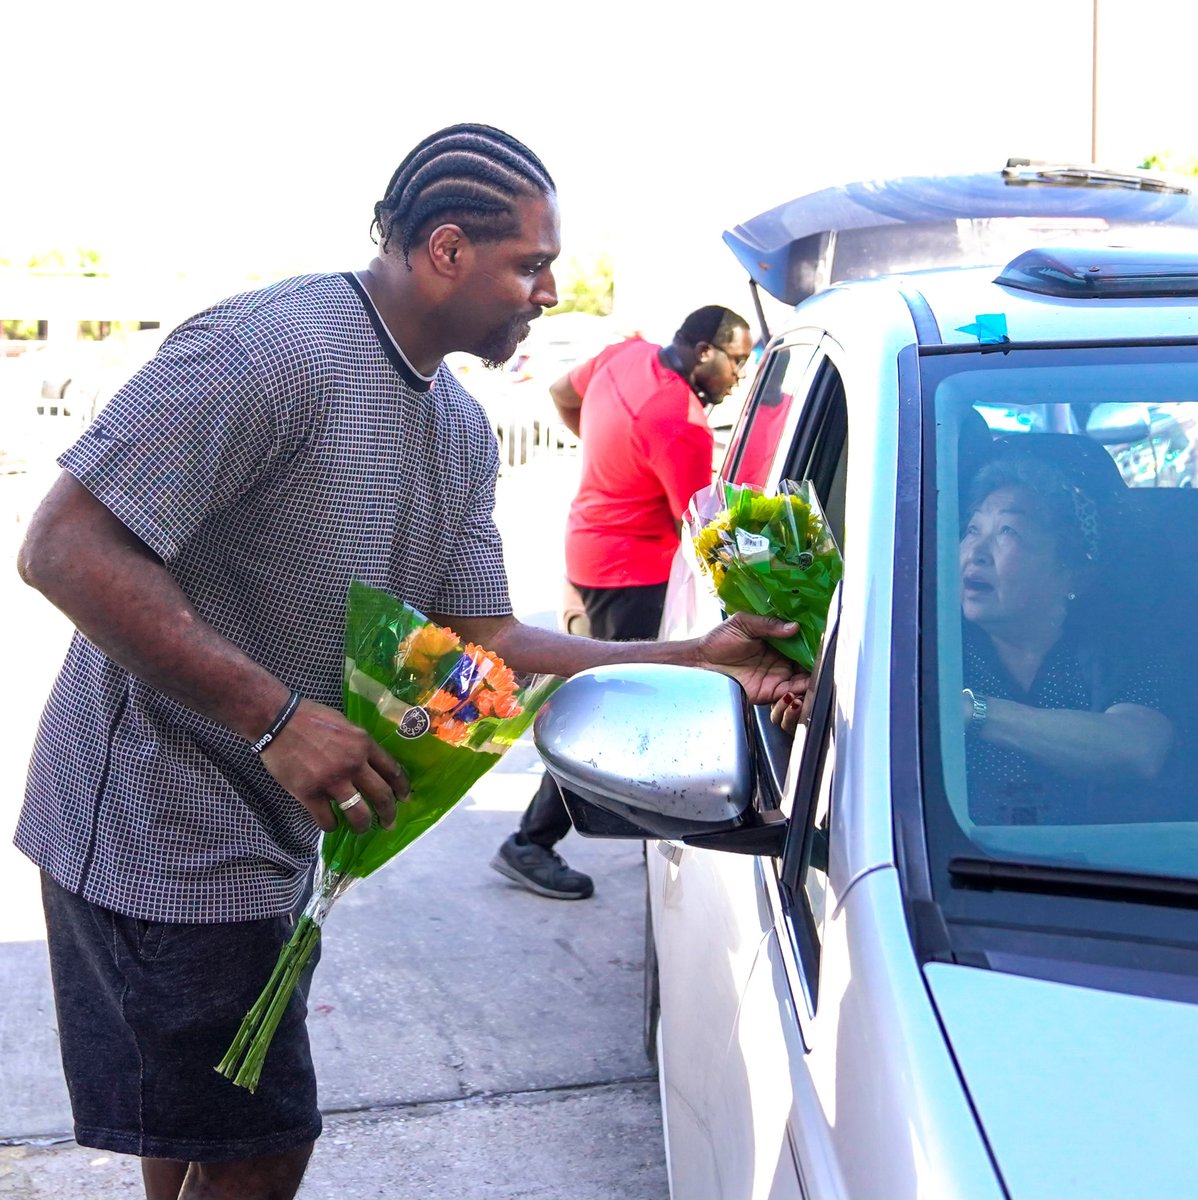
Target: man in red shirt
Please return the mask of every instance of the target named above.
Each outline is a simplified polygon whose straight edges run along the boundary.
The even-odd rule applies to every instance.
[[[592,636],[605,640],[657,639],[672,558],[679,543],[680,521],[694,493],[711,482],[714,441],[706,411],[733,389],[749,358],[753,344],[746,320],[727,308],[711,304],[690,313],[668,346],[659,347],[637,337],[607,348],[554,383],[549,390],[564,424],[582,439],[581,483],[570,508],[566,536],[566,576],[582,597]],[[591,877],[570,868],[553,848],[572,826],[558,786],[546,772],[516,832],[503,843],[490,863],[497,871],[538,894],[561,899],[584,899],[594,892]]]

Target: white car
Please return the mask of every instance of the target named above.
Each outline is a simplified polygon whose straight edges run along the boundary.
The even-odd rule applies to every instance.
[[[1030,169],[987,180],[975,206],[957,184],[862,188],[888,216],[877,257],[860,228],[802,200],[729,235],[756,282],[794,310],[768,344],[722,474],[733,483],[812,479],[845,561],[802,721],[792,738],[724,676],[677,667],[621,666],[588,671],[565,683],[538,717],[534,737],[582,835],[647,838],[646,1029],[659,1067],[670,1181],[674,1200],[1161,1198],[1198,1196],[1198,644],[1198,492],[1127,464],[1126,447],[1151,443],[1151,416],[1165,403],[1177,429],[1198,428],[1198,204],[1190,195],[1048,172]],[[688,565],[684,546],[671,581],[665,632],[683,638],[710,628],[723,614]],[[1003,256],[983,267],[891,262],[887,248],[931,247],[937,222],[958,240],[938,263]],[[1166,231],[1171,249],[1128,250],[1140,237],[1120,222]],[[856,279],[836,284],[835,243],[858,248]]]

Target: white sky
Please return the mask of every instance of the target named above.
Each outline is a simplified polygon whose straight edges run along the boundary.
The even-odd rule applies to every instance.
[[[343,0],[320,5],[218,0],[199,5],[24,0],[9,6],[0,29],[0,99],[6,127],[0,138],[0,257],[79,245],[99,249],[110,268],[212,277],[213,300],[246,278],[365,265],[371,211],[398,160],[422,136],[456,120],[479,120],[506,128],[540,154],[559,184],[566,256],[607,242],[617,257],[617,303],[625,319],[664,337],[692,306],[725,302],[751,313],[743,276],[720,239],[721,231],[786,198],[830,184],[891,174],[998,168],[1011,155],[1087,161],[1091,134],[1091,0],[908,0],[736,0],[721,4],[609,3]],[[1198,16],[1176,0],[1099,0],[1099,161],[1129,167],[1156,151],[1198,156],[1191,63]]]

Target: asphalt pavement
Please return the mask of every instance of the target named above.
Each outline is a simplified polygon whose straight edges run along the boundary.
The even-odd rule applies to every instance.
[[[310,1027],[326,1124],[300,1192],[301,1200],[667,1200],[657,1079],[642,1052],[643,873],[641,844],[587,840],[571,834],[561,848],[570,863],[596,877],[596,895],[585,902],[556,902],[527,893],[488,868],[491,853],[514,827],[539,778],[540,762],[530,743],[520,743],[429,835],[338,902],[325,928],[323,954],[310,997]],[[64,619],[18,581],[11,567],[26,521],[52,472],[35,462],[29,474],[0,476],[0,591],[7,684],[0,699],[0,768],[9,798],[0,832],[0,1130],[0,1198],[97,1200],[142,1195],[137,1160],[75,1145],[58,1055],[36,872],[11,846],[32,730],[70,629]],[[525,619],[552,627],[561,590],[561,529],[577,468],[571,460],[530,463],[501,481],[497,517],[504,534],[516,613]]]

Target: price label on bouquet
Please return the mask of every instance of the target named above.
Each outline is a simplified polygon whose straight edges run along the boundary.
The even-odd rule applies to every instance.
[[[735,536],[738,554],[743,562],[750,567],[763,567],[768,568],[771,548],[770,542],[767,537],[751,533],[744,529],[736,529]]]

